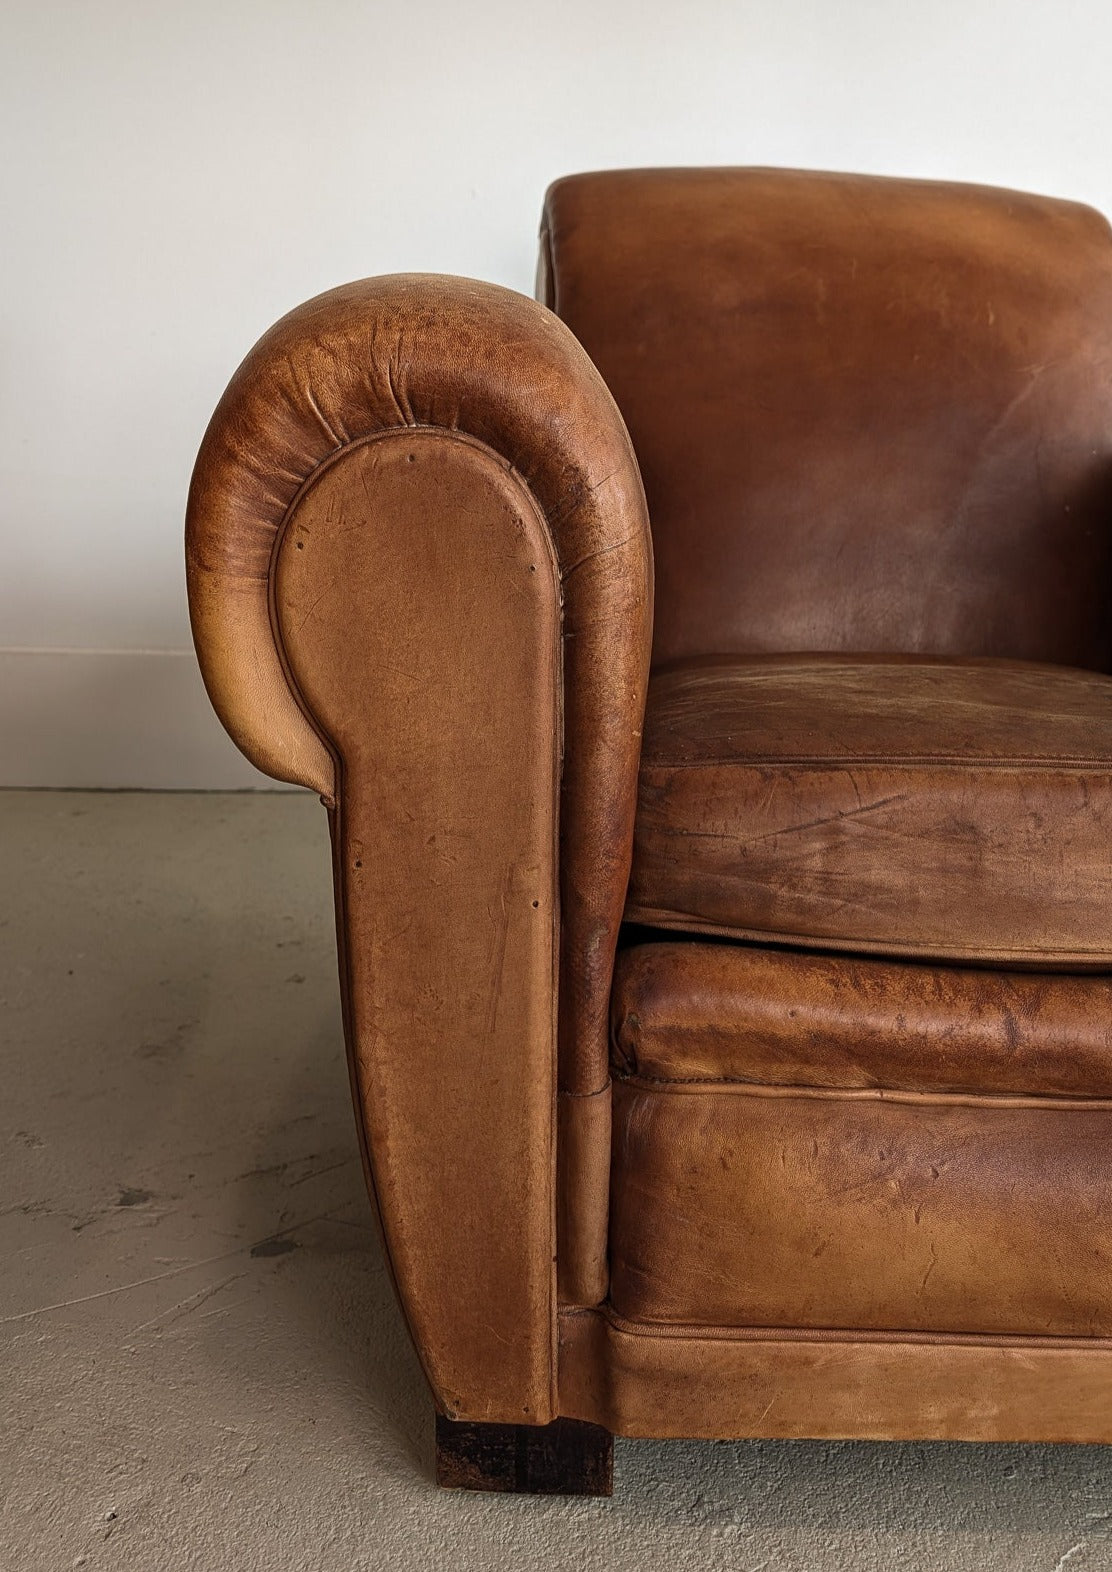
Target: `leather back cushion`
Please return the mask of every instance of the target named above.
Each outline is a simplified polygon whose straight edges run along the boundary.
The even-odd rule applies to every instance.
[[[756,169],[603,172],[561,180],[547,193],[539,291],[582,341],[614,393],[633,437],[649,500],[657,568],[655,662],[704,653],[798,650],[866,650],[1009,656],[1109,669],[1112,657],[1112,245],[1105,220],[1076,204],[972,186]]]

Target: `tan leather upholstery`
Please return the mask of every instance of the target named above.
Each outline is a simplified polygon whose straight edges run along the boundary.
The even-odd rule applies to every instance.
[[[654,676],[647,711],[628,916],[642,923],[868,951],[1038,965],[1112,966],[1112,678],[1068,668],[996,661],[974,663],[890,657],[801,656],[712,659],[681,663]]]
[[[568,330],[538,305],[508,291],[464,280],[402,276],[353,284],[313,300],[278,323],[244,360],[214,415],[196,464],[186,528],[193,627],[210,696],[236,741],[262,769],[321,791],[333,808],[342,981],[354,1086],[371,1181],[398,1290],[433,1389],[444,1411],[477,1419],[543,1422],[553,1416],[557,1255],[563,1296],[591,1304],[605,1295],[605,1189],[610,1127],[596,1112],[606,1100],[609,988],[628,871],[651,622],[651,552],[640,480],[622,421],[605,387]],[[559,1187],[596,1205],[560,1206],[561,1248],[556,1250],[556,1084],[563,1094]]]
[[[541,288],[596,363],[624,414],[641,464],[652,519],[657,585],[654,660],[742,651],[858,650],[993,655],[1108,668],[1112,647],[1109,514],[1112,509],[1112,247],[1107,222],[1087,207],[973,186],[761,169],[611,171],[561,179],[547,193],[542,230]]]
[[[187,515],[187,567],[194,634],[209,695],[236,742],[262,770],[333,796],[336,765],[290,686],[272,623],[269,585],[275,543],[302,488],[321,466],[377,432],[423,427],[470,436],[490,447],[521,478],[545,516],[561,576],[565,719],[561,833],[561,1084],[571,1092],[592,1093],[605,1084],[607,1014],[612,958],[627,877],[652,604],[652,558],[641,483],[624,426],[608,391],[570,333],[548,313],[510,291],[470,280],[400,275],[350,284],[309,301],[276,324],[242,362],[213,416],[194,469]]]
[[[610,1267],[611,1303],[630,1320],[706,1325],[1112,1337],[1112,1308],[1108,1286],[1112,1225],[1107,1206],[1107,1156],[1112,1139],[1112,1104],[868,1091],[843,1093],[720,1082],[635,1081],[615,1086]]]
[[[722,1081],[834,1089],[895,1089],[910,1092],[1112,1099],[1112,977],[982,971],[729,944],[640,943],[622,951],[616,967],[613,1000],[614,1053],[618,1073],[648,1081]]]
[[[461,1419],[539,1424],[558,1413],[631,1434],[1112,1440],[1112,917],[1112,247],[1104,219],[1072,203],[980,188],[767,170],[661,170],[577,176],[551,188],[541,229],[540,305],[486,284],[416,275],[364,281],[321,296],[276,324],[237,371],[202,444],[188,507],[188,567],[194,634],[213,703],[240,746],[264,769],[322,792],[332,816],[343,1000],[363,1152],[399,1297],[439,1408]]]
[[[630,1322],[606,1308],[560,1313],[560,1412],[604,1426],[621,1435],[713,1438],[750,1437],[1073,1442],[1108,1442],[1112,1407],[1112,1341],[1096,1338],[985,1338],[914,1334],[877,1334],[666,1326]]]
[[[1112,1071],[1109,983],[1094,984],[1089,1008],[1107,1013],[1099,1026],[1077,1010],[1084,982],[1008,980],[994,1007],[968,1013],[969,977],[877,962],[804,963],[784,952],[755,963],[743,949],[705,960],[682,945],[660,946],[649,960],[657,984],[640,987],[644,962],[630,951],[614,995],[627,1068],[615,1086],[611,1237],[611,1303],[630,1320],[706,1325],[1112,1337],[1112,1220],[1105,1203],[1112,1118]],[[895,1046],[866,1030],[856,1038],[838,1003],[852,999],[863,1018],[869,1001],[883,1000]],[[776,1000],[808,1045],[794,1063],[791,1044],[761,1033],[761,1015],[776,1016]],[[689,1020],[655,1020],[654,999],[684,992]],[[1024,1054],[1013,1008],[1045,1039],[1041,1055]],[[694,1006],[707,973],[728,978],[724,991],[708,990],[706,1026]],[[1049,1090],[1076,1086],[1087,1066],[1094,1072],[1080,1097]],[[654,1044],[644,1064],[636,1049],[642,1033]],[[794,972],[803,998],[791,1003]],[[829,1045],[816,1074],[808,1066]],[[631,983],[637,1008],[622,997]]]
[[[418,430],[378,434],[321,468],[291,509],[272,570],[275,623],[296,690],[337,754],[341,782],[333,818],[336,893],[353,1076],[361,1108],[368,1168],[400,1296],[429,1378],[449,1414],[474,1403],[475,1366],[483,1370],[482,1399],[488,1416],[501,1417],[512,1407],[541,1423],[552,1417],[553,1235],[556,914],[556,824],[559,627],[556,565],[542,514],[499,457],[467,438]],[[463,1188],[454,1185],[470,1126],[479,1114],[492,1140],[492,1157]],[[504,1227],[484,1252],[474,1247],[494,1213]],[[495,601],[486,593],[492,582],[505,586]]]

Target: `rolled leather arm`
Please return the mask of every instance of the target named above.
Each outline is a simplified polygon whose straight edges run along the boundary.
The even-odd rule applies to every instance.
[[[553,1020],[558,1019],[560,1090],[593,1106],[607,1084],[607,1017],[615,946],[627,885],[651,632],[652,561],[643,489],[626,429],[606,387],[572,334],[546,308],[507,290],[462,279],[405,275],[361,281],[319,296],[281,320],[246,357],[215,412],[197,460],[187,511],[187,568],[194,635],[209,696],[234,741],[266,773],[316,789],[332,810],[347,1030],[367,1163],[402,1304],[441,1407],[463,1417],[544,1420],[555,1411]],[[586,1141],[595,1190],[605,1206],[605,1137]],[[551,956],[559,953],[558,1017]]]

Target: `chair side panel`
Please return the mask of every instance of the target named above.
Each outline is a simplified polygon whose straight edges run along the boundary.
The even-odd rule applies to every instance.
[[[286,525],[275,571],[275,620],[296,689],[337,758],[336,879],[349,1049],[369,1172],[400,1300],[438,1403],[450,1416],[485,1421],[543,1423],[553,1418],[557,888],[556,849],[559,766],[559,594],[554,557],[542,515],[508,464],[478,443],[442,431],[393,432],[348,450],[303,496]]]

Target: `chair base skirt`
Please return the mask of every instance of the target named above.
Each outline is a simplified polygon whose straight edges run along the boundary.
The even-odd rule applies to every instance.
[[[606,1309],[564,1311],[560,1315],[559,1405],[562,1412],[628,1437],[728,1439],[777,1438],[1112,1443],[1112,1340],[882,1333],[863,1334],[673,1326],[627,1322]]]
[[[453,1421],[438,1413],[436,1417],[436,1479],[441,1487],[508,1493],[549,1494],[610,1497],[613,1486],[612,1459],[613,1445],[611,1433],[598,1425],[564,1417],[544,1426],[537,1426]]]

